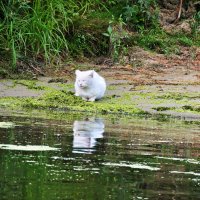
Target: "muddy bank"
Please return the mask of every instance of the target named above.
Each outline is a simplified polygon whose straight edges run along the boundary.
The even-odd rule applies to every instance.
[[[113,80],[108,75],[107,79],[108,87],[105,97],[101,100],[93,103],[89,102],[84,102],[73,95],[73,83],[71,79],[66,83],[57,83],[59,82],[48,83],[53,78],[42,78],[37,81],[29,81],[19,80],[15,81],[11,80],[1,80],[0,85],[0,107],[5,109],[16,104],[15,108],[23,107],[44,108],[42,109],[56,108],[79,111],[99,112],[105,114],[113,113],[126,114],[143,114],[147,113],[152,114],[160,114],[178,117],[189,120],[200,120],[200,85],[165,85],[161,84],[153,85],[136,85],[132,84],[127,80]],[[106,75],[105,70],[103,75]]]
[[[74,87],[74,64],[70,69],[70,66],[64,67],[55,74],[49,74],[45,77],[38,77],[36,81],[18,80],[0,80],[0,107],[6,108],[6,106],[15,105],[15,101],[19,107],[40,108],[46,109],[51,108],[57,108],[66,110],[85,111],[104,114],[126,114],[130,115],[135,114],[156,114],[177,117],[188,120],[200,120],[200,53],[196,50],[196,57],[191,59],[189,52],[187,57],[186,52],[181,56],[175,56],[167,57],[163,55],[155,54],[136,48],[128,59],[128,61],[123,64],[108,65],[104,62],[98,65],[94,63],[80,63],[76,64],[76,68],[83,69],[94,69],[104,76],[108,85],[105,97],[100,101],[92,103],[90,102],[84,102],[73,95]]]

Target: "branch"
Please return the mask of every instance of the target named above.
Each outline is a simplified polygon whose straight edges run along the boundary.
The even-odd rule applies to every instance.
[[[176,23],[177,23],[181,16],[182,8],[183,4],[183,0],[181,0],[179,1],[178,10],[178,15],[175,21],[173,22]]]

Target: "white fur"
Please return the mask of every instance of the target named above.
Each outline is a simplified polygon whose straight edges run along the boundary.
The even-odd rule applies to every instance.
[[[76,70],[75,92],[75,95],[78,96],[82,97],[83,100],[90,101],[94,101],[102,98],[103,97],[106,90],[106,83],[103,77],[101,77],[98,73],[93,70],[83,71]]]

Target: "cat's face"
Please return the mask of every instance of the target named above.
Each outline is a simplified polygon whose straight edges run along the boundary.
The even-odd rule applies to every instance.
[[[93,76],[93,71],[82,71],[76,70],[76,82],[80,88],[87,88],[92,84]]]

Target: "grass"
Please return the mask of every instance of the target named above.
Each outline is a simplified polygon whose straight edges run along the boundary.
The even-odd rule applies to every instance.
[[[89,31],[85,34],[77,33],[80,28],[77,28],[73,25],[78,21],[84,21],[90,13],[93,10],[103,9],[105,6],[98,0],[93,1],[89,0],[74,1],[70,0],[69,1],[61,0],[50,0],[42,1],[38,0],[32,1],[21,1],[23,0],[15,1],[13,0],[9,1],[0,1],[0,45],[1,55],[6,55],[9,61],[11,59],[11,66],[15,68],[19,60],[23,60],[27,57],[33,57],[36,59],[41,59],[46,61],[46,63],[51,63],[52,60],[55,60],[77,52],[76,48],[81,44],[89,52],[93,51],[89,48],[91,43],[97,42],[93,36],[94,41],[90,42],[92,35]],[[97,22],[93,24],[102,24]],[[81,30],[84,32],[84,26]],[[83,45],[85,40],[85,45]],[[75,47],[73,48],[75,42]]]
[[[78,59],[85,57],[91,58],[92,56],[111,55],[110,50],[112,49],[120,52],[115,52],[117,56],[125,51],[124,49],[134,45],[138,45],[146,49],[166,54],[174,53],[179,54],[180,52],[179,46],[200,46],[200,37],[198,33],[200,15],[198,12],[194,17],[194,21],[192,25],[192,30],[193,34],[185,34],[181,33],[173,34],[168,34],[163,31],[158,22],[158,6],[155,0],[138,0],[133,2],[130,0],[126,1],[112,0],[114,1],[84,0],[79,1],[51,0],[42,1],[38,0],[32,1],[17,0],[19,1],[9,0],[11,1],[1,0],[0,5],[0,60],[7,61],[12,68],[17,71],[18,64],[22,61],[27,60],[38,60],[46,63],[46,65],[54,63],[58,63],[71,57]],[[112,48],[109,38],[103,35],[111,23],[116,29],[114,35],[120,35],[120,30],[117,29],[123,20],[124,31],[127,31],[127,37],[119,40],[117,43],[117,48]],[[7,76],[6,72],[0,71],[1,76]]]
[[[66,11],[69,10],[78,9],[76,5],[71,4],[67,4],[62,0],[47,0],[47,2],[37,0],[33,2],[27,1],[22,2],[10,1],[6,3],[1,1],[0,5],[0,9],[4,18],[0,22],[0,36],[1,50],[5,51],[9,54],[12,59],[12,65],[15,66],[18,59],[28,56],[34,55],[34,57],[43,57],[46,61],[50,61],[51,57],[59,56],[62,51],[68,51],[68,42],[65,37],[65,35],[68,30],[69,24],[73,23],[72,22],[72,13]]]
[[[135,44],[148,50],[154,51],[158,53],[167,54],[179,54],[181,45],[182,46],[188,47],[195,46],[200,46],[200,38],[193,37],[192,35],[186,35],[182,33],[170,34],[167,33],[162,30],[155,29],[151,29],[153,30],[144,31],[140,33],[133,36],[132,40],[133,40]]]

